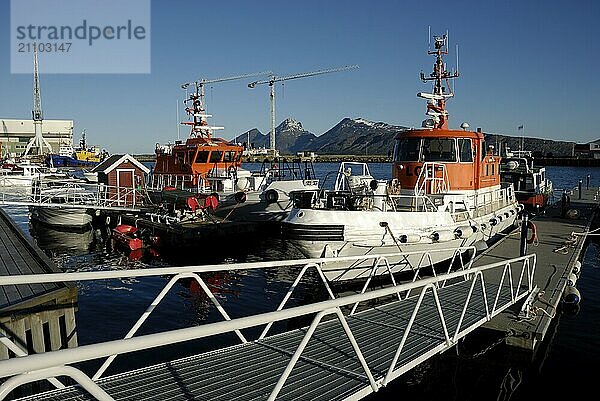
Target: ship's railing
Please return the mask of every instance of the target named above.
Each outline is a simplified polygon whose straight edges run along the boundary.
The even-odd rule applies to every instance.
[[[33,180],[31,189],[23,187],[22,191],[0,192],[0,205],[7,205],[41,207],[71,209],[88,209],[137,210],[147,204],[147,192],[144,188],[115,186],[93,183],[79,182],[67,179],[59,181],[42,179]],[[52,186],[48,186],[51,182]]]
[[[448,177],[444,163],[430,162],[425,162],[422,166],[414,188],[415,195],[436,194],[445,193],[450,188],[448,180]]]
[[[171,276],[170,280],[155,298],[123,339],[15,358],[0,362],[0,378],[8,378],[0,387],[0,400],[5,398],[14,388],[29,382],[65,376],[72,378],[98,400],[114,400],[95,383],[117,355],[234,332],[243,344],[249,341],[241,331],[248,328],[265,326],[258,339],[264,339],[273,323],[316,314],[286,368],[279,378],[268,399],[274,400],[290,375],[317,326],[325,316],[333,314],[340,321],[373,391],[377,391],[401,373],[402,367],[395,367],[409,334],[414,330],[420,330],[413,325],[419,313],[425,313],[421,308],[425,295],[430,292],[434,295],[437,312],[442,323],[436,334],[447,347],[453,346],[476,326],[463,324],[464,317],[469,312],[469,302],[474,291],[482,291],[484,298],[484,310],[480,311],[485,317],[479,324],[489,320],[507,306],[498,302],[502,291],[509,291],[511,304],[527,296],[533,289],[533,281],[536,264],[536,254],[528,255],[483,266],[474,267],[470,264],[452,272],[447,272],[405,283],[393,282],[390,287],[366,292],[366,288],[359,294],[336,298],[323,273],[323,268],[328,261],[339,261],[373,260],[374,270],[381,266],[389,267],[388,258],[408,253],[397,254],[246,263],[218,265],[80,272],[6,276],[0,276],[0,286],[57,282],[69,282],[159,276]],[[225,310],[212,293],[200,275],[204,273],[224,271],[240,271],[253,269],[284,268],[288,271],[293,266],[302,266],[301,270],[275,311],[231,319]],[[369,304],[374,301],[389,302],[389,296],[398,297],[397,302],[402,302],[413,291],[419,292],[414,308],[405,328],[392,361],[382,380],[376,381],[373,371],[364,358],[361,350],[347,322],[347,317],[355,313],[359,304]],[[224,321],[152,334],[133,337],[138,329],[177,282],[182,279],[195,280],[223,317]],[[324,285],[330,299],[285,309],[283,308],[308,269],[315,269]],[[446,305],[439,302],[438,293],[443,287],[470,280],[469,291],[463,305],[456,304]],[[92,379],[80,370],[68,365],[101,358],[107,358]],[[461,314],[455,332],[449,332],[445,316],[446,308],[460,308]],[[501,278],[496,288],[488,286],[486,276],[500,270]],[[431,258],[432,251],[423,253]]]
[[[452,198],[449,210],[454,217],[462,217],[466,214],[467,218],[480,216],[491,213],[500,208],[515,204],[516,200],[514,189],[511,183],[501,183],[500,188],[476,194],[456,194],[457,196]],[[454,194],[450,193],[447,195],[451,196]]]

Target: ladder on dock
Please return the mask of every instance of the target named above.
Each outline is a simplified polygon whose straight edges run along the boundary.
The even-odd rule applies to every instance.
[[[0,277],[0,286],[30,283],[66,282],[134,277],[171,276],[169,281],[123,339],[0,361],[0,378],[6,378],[0,389],[1,400],[13,389],[27,382],[68,376],[78,384],[23,398],[26,400],[162,400],[166,399],[253,400],[341,400],[360,399],[374,392],[429,358],[454,346],[460,339],[510,306],[529,295],[534,287],[536,256],[533,254],[478,267],[460,261],[459,269],[404,283],[394,283],[390,286],[345,296],[335,296],[321,269],[331,258],[245,263],[238,264],[82,272]],[[231,319],[200,275],[210,272],[272,268],[287,269],[299,268],[299,273],[276,310]],[[177,282],[182,279],[195,280],[223,317],[223,321],[147,335],[134,336],[138,329]],[[102,378],[105,370],[118,355],[215,336],[234,332],[240,340],[239,344],[192,356]],[[308,269],[316,269],[330,299],[292,307],[284,307]],[[313,319],[309,326],[269,336],[272,324],[303,316]],[[95,374],[89,376],[77,368],[77,363],[105,358],[103,365]],[[372,260],[374,267],[387,266],[389,255],[336,258],[351,261],[362,259]],[[247,328],[265,327],[258,338],[250,340]]]

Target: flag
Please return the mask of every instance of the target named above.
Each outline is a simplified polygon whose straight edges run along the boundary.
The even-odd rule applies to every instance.
[[[524,126],[522,125],[521,125],[516,128],[519,130],[523,130]]]

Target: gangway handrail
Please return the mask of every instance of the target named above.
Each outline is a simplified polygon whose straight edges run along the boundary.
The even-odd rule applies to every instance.
[[[339,308],[392,295],[398,292],[422,288],[420,301],[424,292],[430,290],[437,294],[436,284],[459,278],[473,277],[470,294],[472,293],[478,277],[485,293],[484,272],[499,267],[510,270],[512,265],[522,262],[522,277],[526,270],[527,278],[527,291],[522,294],[513,294],[515,301],[531,291],[536,262],[536,254],[531,254],[509,260],[471,268],[467,275],[464,270],[457,271],[372,291],[285,309],[187,328],[179,329],[120,340],[114,340],[96,344],[86,345],[71,349],[66,349],[2,361],[0,361],[0,377],[7,377],[62,365],[69,364],[125,353],[216,335],[316,313],[320,314],[319,321],[325,314],[336,313],[340,319]],[[453,344],[459,339],[458,329],[453,337],[446,333],[446,343]],[[497,311],[489,310],[486,301],[486,315],[489,320]],[[72,275],[85,275],[90,273],[68,273]],[[421,303],[418,301],[413,316]],[[444,317],[440,308],[440,318]],[[144,270],[138,270],[139,274]]]
[[[0,286],[8,285],[33,284],[60,282],[66,282],[137,277],[163,276],[171,274],[186,273],[212,273],[216,272],[297,266],[313,263],[340,262],[349,262],[398,256],[421,255],[425,251],[412,251],[410,252],[395,252],[377,255],[373,254],[368,255],[313,258],[250,262],[226,264],[195,265],[136,269],[130,269],[104,270],[35,274],[13,275],[0,276]],[[458,249],[464,251],[473,250],[475,246],[466,246],[441,249],[434,249],[426,252],[435,253],[453,251]]]

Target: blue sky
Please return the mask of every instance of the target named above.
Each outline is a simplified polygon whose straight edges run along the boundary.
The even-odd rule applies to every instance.
[[[456,98],[449,102],[450,127],[457,127],[464,121],[485,131],[517,135],[516,126],[525,125],[525,135],[581,142],[599,139],[600,114],[594,97],[600,90],[595,71],[600,61],[598,31],[593,29],[600,17],[600,2],[591,0],[557,1],[338,1],[266,1],[206,1],[154,0],[151,4],[151,74],[43,74],[43,56],[40,60],[42,99],[45,118],[75,120],[75,142],[86,128],[89,141],[113,152],[153,153],[154,143],[177,139],[176,102],[184,97],[179,84],[199,78],[212,78],[268,70],[283,75],[357,63],[361,69],[286,82],[285,87],[277,86],[277,123],[290,116],[302,122],[304,128],[320,136],[344,117],[357,117],[399,125],[418,126],[424,117],[425,103],[414,95],[420,91],[430,90],[430,86],[419,81],[418,72],[431,70],[433,59],[426,55],[428,25],[434,33],[450,32],[451,54],[447,63],[455,65],[454,44],[460,44],[460,78],[456,83]],[[207,105],[214,125],[226,126],[221,136],[229,139],[255,127],[266,133],[270,126],[268,86],[247,89],[248,79],[207,87]],[[32,105],[32,75],[10,73],[10,1],[0,0],[0,118],[29,118]],[[181,137],[187,136],[187,128],[181,127]]]

